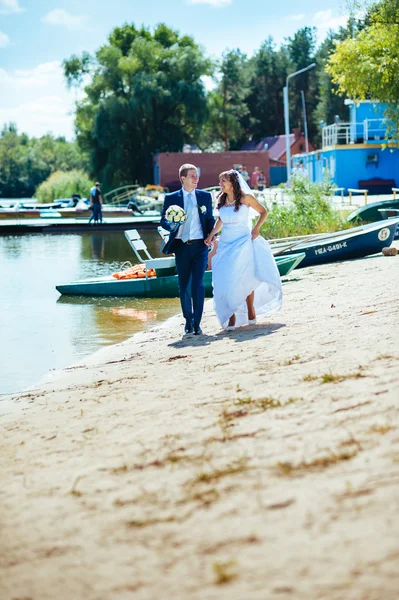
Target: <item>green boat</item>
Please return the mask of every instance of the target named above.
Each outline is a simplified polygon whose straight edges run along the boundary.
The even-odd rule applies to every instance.
[[[73,295],[88,296],[92,297],[101,296],[148,298],[173,298],[178,297],[178,280],[175,269],[170,267],[163,269],[157,269],[158,276],[146,279],[116,279],[111,276],[100,277],[73,282],[67,284],[57,285],[56,288],[62,295]],[[279,270],[280,276],[287,276],[292,270],[296,268],[305,257],[305,253],[298,253],[287,256],[280,256],[274,257]],[[204,276],[205,294],[208,297],[212,297],[212,271],[206,271]]]
[[[363,222],[367,223],[380,221],[385,218],[381,213],[382,209],[399,209],[399,200],[393,199],[395,200],[384,200],[376,202],[370,203],[357,209],[349,214],[346,220],[352,223]]]

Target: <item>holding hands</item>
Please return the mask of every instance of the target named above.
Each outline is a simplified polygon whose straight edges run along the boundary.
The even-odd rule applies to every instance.
[[[207,238],[204,239],[204,244],[208,247],[210,247],[213,241],[214,237],[215,236],[210,234]]]

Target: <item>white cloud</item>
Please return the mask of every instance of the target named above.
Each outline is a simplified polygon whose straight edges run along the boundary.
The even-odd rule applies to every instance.
[[[23,11],[23,10],[19,5],[19,0],[0,0],[0,14],[6,14],[19,13]]]
[[[28,70],[16,70],[13,75],[9,74],[5,69],[0,69],[0,83],[4,83],[18,89],[20,89],[31,86],[44,86],[58,80],[57,83],[63,78],[61,63],[58,61],[51,61],[53,62],[43,63],[32,69]]]
[[[86,29],[86,24],[88,17],[81,15],[73,15],[69,13],[63,9],[55,9],[46,14],[42,19],[43,22],[52,25],[59,25],[64,26],[71,30],[77,30]]]
[[[69,139],[73,138],[74,134],[73,120],[74,102],[82,93],[67,89],[64,80],[62,66],[58,60],[41,64],[30,70],[17,70],[12,73],[0,68],[0,87],[3,92],[0,96],[0,129],[4,123],[12,121],[16,123],[19,131],[24,132],[31,136],[40,136],[50,131],[55,135],[62,135]]]
[[[318,12],[314,15],[313,20],[314,25],[319,29],[319,35],[324,37],[324,35],[329,29],[336,30],[341,26],[345,26],[347,23],[347,18],[345,15],[333,17],[333,12],[331,8],[327,10]]]
[[[71,117],[68,113],[71,108],[66,106],[64,100],[58,96],[43,96],[31,102],[23,103],[9,109],[0,109],[0,122],[6,123],[11,121],[16,123],[19,132],[25,132],[32,136],[39,137],[50,131],[56,135],[63,135],[70,139],[73,133],[73,127],[71,121]]]
[[[9,43],[10,39],[8,35],[0,31],[0,48],[2,48],[6,47]]]
[[[305,15],[306,14],[294,14],[296,15],[291,15],[287,18],[294,21],[300,21],[304,19]]]
[[[224,7],[230,5],[232,2],[232,0],[187,0],[188,5],[189,4],[197,4],[195,5],[202,4],[206,4],[215,7]]]

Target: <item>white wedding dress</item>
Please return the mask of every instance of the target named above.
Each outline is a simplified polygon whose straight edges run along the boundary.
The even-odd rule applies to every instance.
[[[222,231],[220,237],[217,252],[212,261],[214,308],[219,321],[222,327],[226,328],[231,315],[236,314],[236,326],[240,326],[248,323],[246,298],[254,289],[254,307],[257,316],[270,314],[280,309],[282,304],[282,286],[279,272],[268,242],[260,236],[252,241],[248,206],[241,204],[240,209],[236,212],[233,205],[220,207],[219,216],[223,223]]]

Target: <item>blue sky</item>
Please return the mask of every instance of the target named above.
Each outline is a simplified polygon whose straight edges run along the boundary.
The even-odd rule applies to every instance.
[[[320,41],[330,28],[335,29],[346,21],[345,0],[330,0],[328,5],[321,5],[319,0],[286,0],[282,2],[267,0],[146,0],[79,0],[0,0],[0,127],[6,122],[15,121],[19,130],[32,135],[41,135],[49,131],[71,139],[73,135],[73,106],[78,92],[67,90],[63,80],[61,62],[73,53],[94,52],[106,39],[113,27],[129,22],[152,27],[162,21],[183,33],[192,35],[208,54],[219,57],[225,48],[239,48],[250,56],[270,34],[279,43],[305,25],[317,27]]]

